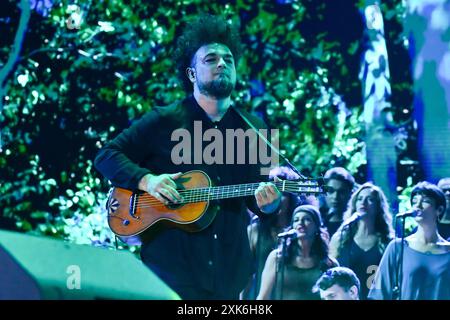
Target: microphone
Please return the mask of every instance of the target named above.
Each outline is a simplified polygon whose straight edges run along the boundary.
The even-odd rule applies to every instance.
[[[327,214],[327,218],[330,218],[336,214],[337,214],[337,210],[334,209],[336,208],[331,207],[333,208],[330,208]]]
[[[296,239],[298,236],[297,230],[293,229],[289,229],[291,230],[277,234],[278,238],[287,238]]]
[[[400,218],[413,217],[417,216],[417,211],[416,211],[412,209],[402,213],[398,213],[396,216],[396,218]]]

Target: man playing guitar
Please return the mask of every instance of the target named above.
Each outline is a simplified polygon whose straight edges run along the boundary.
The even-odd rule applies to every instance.
[[[142,240],[141,259],[148,266],[184,299],[237,299],[252,272],[252,263],[246,229],[249,220],[247,208],[261,216],[274,212],[280,204],[281,194],[275,184],[262,182],[250,189],[253,197],[248,197],[248,193],[242,193],[243,197],[231,196],[235,192],[234,185],[267,181],[267,177],[261,176],[261,164],[250,163],[249,158],[258,149],[249,142],[245,151],[236,147],[232,156],[227,154],[227,160],[233,160],[233,164],[207,161],[195,161],[204,147],[193,144],[191,149],[178,156],[189,160],[174,165],[173,151],[176,146],[173,135],[176,130],[182,128],[194,136],[194,123],[200,121],[205,130],[215,128],[225,135],[227,129],[239,129],[248,130],[248,126],[232,104],[231,95],[236,83],[236,64],[240,54],[239,37],[236,28],[222,18],[206,15],[189,24],[178,41],[175,56],[181,78],[189,94],[184,100],[165,107],[156,107],[102,148],[95,159],[95,167],[117,187],[129,190],[140,190],[144,192],[140,203],[134,195],[129,202],[131,212],[128,218],[113,218],[119,205],[116,196],[110,197],[109,208],[110,219],[125,227],[143,221],[139,214],[143,202],[154,208],[176,208],[181,204],[194,201],[196,195],[203,204],[202,211],[214,211],[213,218],[196,230],[191,230],[161,223],[157,223],[140,234]],[[193,175],[182,175],[195,169],[215,186],[231,186],[220,189],[206,189],[198,187],[195,192],[181,191],[191,181],[195,180]],[[266,127],[260,119],[240,110],[259,130]],[[228,193],[228,197],[211,196],[211,191]],[[227,152],[224,143],[219,147],[216,143],[215,152]],[[245,163],[237,161],[242,152],[246,152]],[[182,213],[189,216],[194,207]]]

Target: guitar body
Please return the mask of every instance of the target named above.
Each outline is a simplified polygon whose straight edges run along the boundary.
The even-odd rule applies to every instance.
[[[113,188],[110,193],[106,207],[108,212],[108,224],[112,231],[117,235],[124,238],[136,236],[149,228],[158,222],[163,221],[167,223],[190,232],[194,232],[199,231],[207,227],[213,220],[217,211],[213,208],[208,209],[209,205],[209,201],[179,204],[175,204],[166,206],[157,199],[145,192],[135,192],[121,188]],[[178,191],[186,189],[203,188],[211,187],[211,181],[207,174],[202,171],[195,170],[187,172],[175,180]]]

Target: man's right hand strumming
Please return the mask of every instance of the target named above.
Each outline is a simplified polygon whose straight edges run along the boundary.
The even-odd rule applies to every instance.
[[[147,192],[154,197],[166,205],[168,205],[170,202],[175,203],[181,202],[183,200],[182,198],[176,189],[176,184],[177,183],[173,182],[183,174],[179,172],[174,174],[166,174],[156,175],[148,174],[141,178],[139,185],[139,189]]]

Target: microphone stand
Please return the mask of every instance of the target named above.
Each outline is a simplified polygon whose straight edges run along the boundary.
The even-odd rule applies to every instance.
[[[405,226],[406,216],[402,217],[401,216],[402,224],[401,233],[400,240],[401,238],[400,249],[400,254],[399,259],[395,262],[397,262],[397,267],[395,273],[396,274],[395,279],[394,287],[392,291],[392,294],[393,300],[402,300],[401,295],[401,291],[403,272],[404,248],[405,234],[406,230]],[[398,228],[397,226],[399,217],[395,216],[395,222],[396,232],[398,232]],[[397,258],[397,246],[395,246],[395,255]]]
[[[296,173],[298,174],[300,179],[307,179],[285,156],[263,135],[261,133],[243,113],[239,108],[232,107],[240,116],[258,136],[270,149],[283,159],[288,166]],[[281,282],[279,293],[280,301],[283,297],[284,273],[285,265],[286,245],[287,237],[279,238],[281,242],[281,256],[277,257],[276,267],[275,286],[275,293],[276,295],[278,283]],[[281,276],[281,281],[279,280]]]
[[[284,276],[285,266],[286,248],[286,244],[288,237],[281,237],[279,238],[279,242],[281,245],[281,252],[278,254],[277,259],[276,266],[275,287],[275,300],[278,297],[281,301],[283,298]]]

